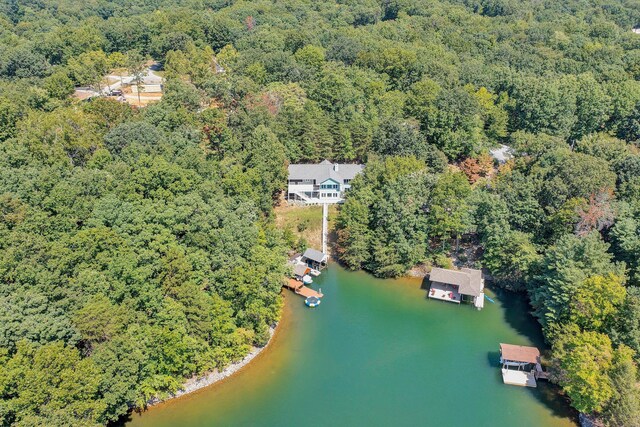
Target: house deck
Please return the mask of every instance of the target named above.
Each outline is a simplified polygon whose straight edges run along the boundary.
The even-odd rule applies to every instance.
[[[456,303],[459,304],[461,300],[461,296],[458,292],[455,286],[450,285],[437,282],[433,282],[430,288],[428,295],[429,298]]]
[[[502,371],[503,383],[510,385],[525,386],[534,388],[538,386],[537,385],[534,373],[520,370],[506,369],[503,368]]]
[[[289,202],[294,203],[298,203],[306,205],[313,205],[334,204],[338,204],[344,202],[344,198],[340,197],[335,198],[335,197],[318,198],[305,196],[303,197],[298,193],[291,193],[298,196],[299,200],[288,198]]]

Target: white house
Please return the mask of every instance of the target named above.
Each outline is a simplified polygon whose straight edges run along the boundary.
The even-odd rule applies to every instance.
[[[353,178],[364,169],[364,165],[360,164],[344,164],[332,163],[327,160],[323,160],[320,164],[291,164],[288,168],[289,175],[288,180],[287,200],[312,204],[319,203],[339,203],[343,201],[345,192],[350,188],[350,183]]]

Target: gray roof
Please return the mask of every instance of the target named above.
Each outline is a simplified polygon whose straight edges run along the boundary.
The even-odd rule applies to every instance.
[[[309,267],[307,265],[303,264],[296,264],[294,267],[294,275],[299,276],[304,276],[307,272],[309,269]]]
[[[319,263],[324,262],[326,259],[326,255],[322,252],[311,248],[307,248],[303,255],[303,258],[306,258]]]
[[[342,185],[344,179],[352,179],[363,170],[364,165],[360,164],[334,164],[325,159],[324,161],[318,164],[292,164],[288,166],[289,179],[294,180],[315,179],[318,185],[328,179],[332,179]]]
[[[481,270],[479,270],[464,268],[459,271],[439,268],[433,268],[430,273],[429,281],[454,285],[458,286],[459,293],[467,295],[479,296],[484,287]]]

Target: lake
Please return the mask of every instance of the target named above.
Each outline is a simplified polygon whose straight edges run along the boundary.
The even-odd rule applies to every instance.
[[[294,425],[317,426],[367,425],[372,426],[427,426],[556,427],[575,426],[575,420],[565,400],[557,394],[557,389],[541,381],[536,389],[503,385],[498,362],[500,342],[543,347],[540,330],[534,319],[529,316],[526,301],[522,296],[501,292],[494,296],[495,304],[486,301],[484,310],[478,311],[469,305],[460,305],[428,299],[419,279],[381,280],[362,272],[350,272],[333,265],[314,281],[314,289],[320,287],[325,296],[319,308],[306,308],[302,298],[287,291],[285,314],[271,345],[245,368],[228,379],[190,395],[168,401],[141,414],[133,414],[126,427],[284,426]]]

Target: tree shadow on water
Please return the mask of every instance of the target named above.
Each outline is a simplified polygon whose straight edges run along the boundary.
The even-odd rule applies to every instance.
[[[494,292],[496,301],[500,303],[503,309],[504,317],[507,324],[521,335],[525,337],[537,347],[544,351],[547,347],[542,332],[541,326],[531,313],[532,309],[528,301],[526,293],[518,293],[509,291],[493,286],[488,289]]]
[[[424,277],[423,278],[421,284],[420,289],[424,290],[429,291],[431,285],[429,280],[426,276]]]
[[[139,413],[133,413],[136,411],[131,411],[119,417],[118,420],[107,423],[107,427],[124,427],[127,423],[131,422],[134,415],[139,415]]]
[[[545,380],[539,380],[537,383],[537,388],[528,388],[529,392],[533,394],[533,396],[550,410],[554,416],[566,418],[570,419],[573,423],[578,424],[578,414],[576,410],[570,407],[569,400],[561,391],[560,387]]]
[[[500,360],[500,355],[499,351],[491,351],[487,352],[488,363],[490,367],[495,368],[499,368],[501,367]]]

